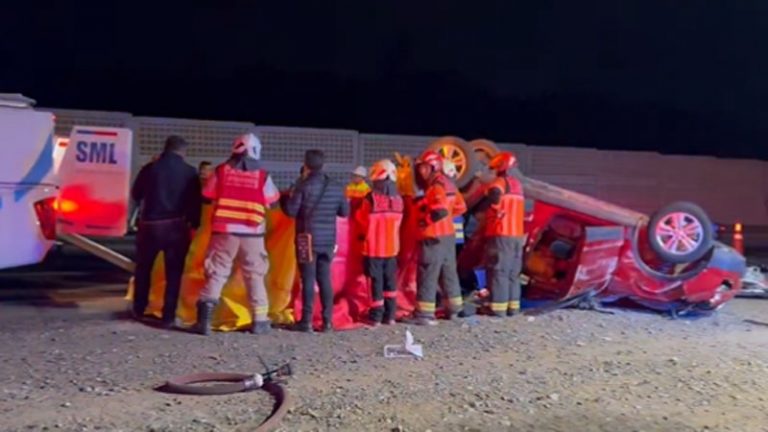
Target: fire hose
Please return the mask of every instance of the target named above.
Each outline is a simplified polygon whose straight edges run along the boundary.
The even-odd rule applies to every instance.
[[[271,413],[253,432],[266,432],[271,431],[278,427],[282,419],[286,414],[292,402],[289,393],[277,382],[276,377],[292,375],[291,365],[287,364],[275,370],[260,374],[218,373],[220,372],[199,373],[173,377],[167,381],[162,390],[171,393],[189,395],[224,395],[261,389],[269,393],[275,402]],[[203,383],[218,383],[204,386],[196,385]]]

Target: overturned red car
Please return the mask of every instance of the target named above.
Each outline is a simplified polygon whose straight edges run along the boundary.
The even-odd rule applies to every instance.
[[[675,316],[691,312],[714,311],[741,291],[741,280],[746,268],[745,258],[732,248],[714,240],[714,228],[709,218],[699,206],[688,202],[672,203],[649,216],[584,195],[519,175],[528,201],[526,223],[527,240],[523,268],[524,287],[522,296],[531,303],[538,301],[549,301],[555,304],[571,304],[575,300],[593,307],[601,304],[628,301],[656,310],[667,311]],[[473,165],[477,167],[497,150],[485,140],[473,148],[462,141],[454,139],[437,141],[434,145],[447,157],[457,161],[462,189],[470,206],[482,180],[465,169]],[[471,236],[461,252],[458,264],[462,279],[474,278],[479,288],[483,288],[482,236]],[[474,215],[481,225],[482,215]]]

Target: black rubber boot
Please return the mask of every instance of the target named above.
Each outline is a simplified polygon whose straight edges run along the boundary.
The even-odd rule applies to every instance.
[[[258,335],[268,334],[271,330],[271,321],[266,320],[264,321],[254,321],[252,324],[252,333]]]
[[[215,307],[215,303],[208,301],[197,301],[197,322],[195,323],[194,330],[197,333],[203,335],[210,335],[211,331],[211,325],[213,310]]]
[[[324,321],[322,327],[322,332],[333,332],[334,330],[332,323],[329,321]]]
[[[290,326],[291,330],[300,332],[311,333],[313,332],[313,328],[311,323],[309,322],[304,321],[300,321]]]

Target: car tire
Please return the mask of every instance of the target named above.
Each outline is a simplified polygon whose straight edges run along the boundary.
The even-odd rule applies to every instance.
[[[485,165],[495,156],[501,151],[495,143],[489,140],[485,139],[476,139],[469,142],[473,149],[475,153],[479,163]]]
[[[675,202],[660,209],[652,215],[648,223],[647,236],[650,247],[656,255],[666,262],[674,264],[690,263],[699,260],[709,252],[713,245],[713,233],[711,229],[712,224],[710,219],[704,210],[696,204],[689,202]]]
[[[472,146],[465,141],[456,137],[448,136],[437,139],[428,146],[429,150],[436,151],[444,157],[452,159],[456,162],[458,173],[456,184],[458,188],[462,188],[471,182],[476,175],[480,167]]]

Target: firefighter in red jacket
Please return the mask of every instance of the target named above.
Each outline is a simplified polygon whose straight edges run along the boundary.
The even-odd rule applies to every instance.
[[[355,217],[360,226],[364,236],[362,252],[365,260],[365,273],[371,279],[372,291],[372,301],[369,317],[374,326],[381,324],[394,324],[395,320],[397,288],[396,284],[397,258],[400,248],[400,226],[402,221],[404,205],[402,197],[398,194],[396,184],[396,167],[390,160],[382,160],[375,163],[370,170],[369,176],[374,185],[372,191],[365,196]]]
[[[419,206],[420,254],[417,276],[418,285],[417,290],[418,307],[416,324],[427,325],[436,325],[435,316],[437,291],[441,284],[448,302],[448,316],[453,318],[462,308],[463,304],[456,263],[455,234],[453,218],[466,213],[466,203],[454,184],[444,174],[442,157],[434,151],[425,151],[416,162],[417,181],[425,193]]]
[[[268,300],[264,278],[270,266],[264,242],[266,210],[279,202],[279,192],[268,173],[262,169],[260,161],[261,143],[254,134],[245,134],[235,140],[230,159],[218,166],[206,184],[203,195],[215,202],[212,218],[212,234],[205,263],[206,282],[197,305],[197,322],[194,330],[201,334],[209,334],[211,327],[212,312],[220,297],[223,287],[229,278],[235,261],[238,256],[249,297],[253,320],[252,333],[260,334],[268,332],[271,326],[268,316]]]
[[[496,177],[486,188],[485,198],[487,209],[485,213],[486,261],[487,278],[492,297],[491,308],[495,316],[511,316],[520,312],[520,299],[521,295],[520,276],[523,260],[523,248],[525,243],[524,226],[524,198],[522,183],[507,172],[516,165],[516,157],[511,152],[502,152],[494,157],[489,163],[489,168],[496,173]]]

